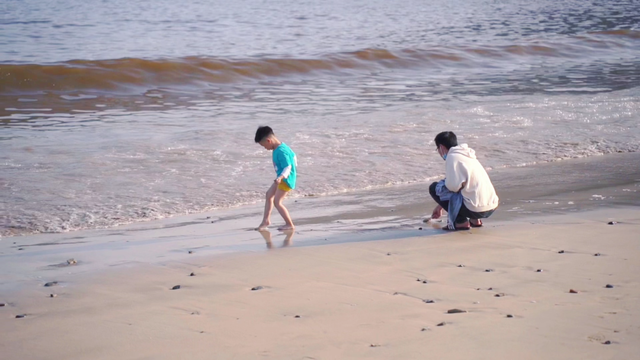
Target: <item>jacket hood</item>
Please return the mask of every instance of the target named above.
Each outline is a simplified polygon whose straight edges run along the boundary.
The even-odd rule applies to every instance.
[[[456,146],[449,149],[448,155],[460,155],[468,157],[472,159],[476,159],[475,151],[473,149],[469,148],[467,144],[463,144]]]

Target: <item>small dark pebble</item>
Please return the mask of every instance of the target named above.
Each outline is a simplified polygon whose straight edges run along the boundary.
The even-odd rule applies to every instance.
[[[0,303],[0,307],[4,307],[7,305],[4,303]]]
[[[392,253],[387,253],[387,256],[390,256],[391,254]]]
[[[422,283],[427,284],[428,283],[427,280],[423,280]]]
[[[444,322],[440,322],[442,323],[437,324],[437,326],[443,326],[447,323]]]
[[[468,312],[467,311],[459,309],[451,309],[446,312],[449,314],[464,313]]]
[[[544,269],[537,269],[536,272],[540,272],[539,273],[544,271],[542,270]]]
[[[215,223],[215,221],[211,221],[211,223]]]
[[[615,225],[619,222],[612,221],[607,223],[609,224],[607,225]]]
[[[433,303],[435,303],[435,301],[430,299],[425,299],[427,300],[423,300],[423,302],[428,304]]]
[[[490,288],[486,289],[490,291],[494,289],[491,287]]]
[[[44,284],[44,287],[50,287],[58,285],[58,282],[56,281],[52,281],[54,282],[48,282]]]
[[[190,254],[192,254],[194,252],[190,250],[190,251],[187,252]]]
[[[476,290],[481,290],[481,288],[476,288]]]
[[[295,315],[294,318],[301,318],[301,316],[299,315]]]
[[[207,216],[206,219],[211,219],[211,217],[209,216]]]
[[[176,285],[174,286],[173,286],[171,290],[177,290],[181,288],[181,287],[180,285]]]
[[[418,230],[423,230],[422,226],[421,228],[420,226]]]
[[[608,284],[604,287],[607,288],[613,288],[614,286],[610,284]]]
[[[563,250],[558,251],[559,254],[562,254],[566,252]]]
[[[423,328],[420,330],[424,332],[425,331],[431,330],[428,328]]]
[[[608,340],[602,343],[605,345],[610,345],[611,343],[611,341]]]
[[[376,344],[372,344],[369,346],[373,348],[374,347],[379,347],[382,345]]]
[[[499,294],[495,294],[494,297],[503,297],[506,295],[503,293],[497,293]]]
[[[19,248],[16,250],[25,250],[23,248]]]
[[[195,273],[193,272],[191,272],[189,276],[195,276]]]
[[[253,291],[255,291],[263,289],[263,287],[261,286],[257,286],[250,289]]]
[[[509,314],[507,314],[506,317],[509,318],[513,318],[513,315]]]
[[[495,270],[491,269],[486,269],[485,272],[492,272]]]
[[[53,298],[57,297],[57,294],[52,294],[54,293],[50,294],[51,295],[48,297]]]
[[[459,268],[464,267],[466,266],[462,264],[461,264],[457,265],[457,267],[461,267]]]
[[[21,315],[16,315],[15,318],[24,318],[28,315],[24,314],[19,314]]]
[[[577,294],[579,292],[577,290],[571,289],[570,288],[569,293]]]
[[[599,253],[595,253],[594,256],[601,256],[601,254]]]
[[[416,279],[417,282],[421,282],[422,280],[419,278]]]

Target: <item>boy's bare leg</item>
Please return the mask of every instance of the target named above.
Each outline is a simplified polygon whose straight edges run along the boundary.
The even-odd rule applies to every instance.
[[[275,198],[274,199],[275,206],[278,211],[282,217],[285,221],[285,225],[277,229],[282,231],[286,230],[293,230],[295,227],[291,219],[288,211],[281,201],[287,196],[287,192],[276,188]]]
[[[271,224],[270,219],[271,212],[273,208],[274,204],[274,198],[276,194],[277,184],[273,183],[269,189],[266,194],[265,201],[265,206],[263,218],[262,222],[256,230],[264,230]]]

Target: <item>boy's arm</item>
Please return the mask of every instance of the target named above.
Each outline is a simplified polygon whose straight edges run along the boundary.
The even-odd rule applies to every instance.
[[[277,181],[278,182],[285,178],[289,178],[288,177],[292,169],[292,166],[287,157],[284,153],[282,153],[277,155],[277,159],[279,164],[283,166],[282,170],[277,174],[276,182]]]

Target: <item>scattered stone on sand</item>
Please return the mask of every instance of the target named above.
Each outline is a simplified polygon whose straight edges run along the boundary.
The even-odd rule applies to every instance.
[[[294,318],[301,318],[301,316],[299,315],[295,315]]]
[[[562,254],[566,252],[563,250],[558,251],[559,254]]]
[[[595,253],[594,256],[601,256],[601,253]]]
[[[422,332],[431,330],[427,327],[425,327],[421,329]]]
[[[4,307],[7,305],[4,303],[0,303],[0,307]]]
[[[459,309],[455,308],[457,309],[451,309],[446,312],[449,314],[465,313],[468,311]]]
[[[50,287],[58,285],[58,282],[56,281],[51,281],[53,282],[48,282],[44,284],[44,287]]]
[[[418,230],[423,230],[422,226],[421,228],[420,226]]]
[[[604,287],[607,288],[614,288],[614,286],[610,284],[608,284]]]
[[[423,301],[423,302],[428,304],[435,303],[435,301],[430,299],[426,299],[424,300]]]
[[[457,265],[457,267],[461,267],[459,268],[464,267],[466,266],[462,264],[461,264]]]
[[[615,225],[619,223],[615,221],[610,221],[609,223],[608,221],[608,225]]]
[[[191,250],[188,251],[189,254],[193,254],[193,251]]]
[[[77,264],[77,261],[75,259],[71,258],[72,259],[68,259],[67,262],[68,265],[73,265]]]
[[[578,293],[578,291],[573,289],[571,289],[570,288],[569,293],[576,294]]]
[[[57,294],[51,293],[53,294],[49,294],[51,295],[48,297],[53,298],[57,297]]]
[[[495,270],[491,269],[485,269],[485,272],[492,272]]]
[[[490,288],[486,289],[490,291],[494,289],[491,287]]]
[[[440,322],[442,323],[437,324],[437,326],[443,326],[447,323],[444,322]]]
[[[423,280],[422,282],[423,284],[427,284],[429,282],[427,280]]]
[[[254,286],[256,287],[252,287],[251,290],[253,291],[262,290],[263,288],[263,286]]]
[[[611,343],[611,341],[608,340],[602,343],[605,345],[610,345]]]
[[[503,293],[498,293],[493,296],[495,297],[502,297],[507,296]]]
[[[387,256],[390,256],[391,254],[392,253],[387,253]]]
[[[16,250],[24,250],[24,248],[19,248]]]
[[[417,282],[421,282],[423,280],[419,278],[416,279]]]
[[[24,318],[28,315],[24,314],[18,314],[20,315],[16,315],[15,318]]]
[[[507,314],[506,317],[508,318],[512,318],[515,317],[511,314]]]
[[[476,288],[476,290],[481,290],[481,288]]]
[[[180,285],[176,285],[172,287],[171,290],[176,290],[181,289],[181,286]]]
[[[543,272],[543,269],[537,269],[536,272],[541,273],[539,272]]]
[[[206,219],[211,219],[211,216],[207,216]]]
[[[193,272],[191,272],[189,276],[195,276],[195,273]]]
[[[379,347],[382,345],[378,344],[370,344],[370,348],[371,346],[372,348],[375,347]]]

